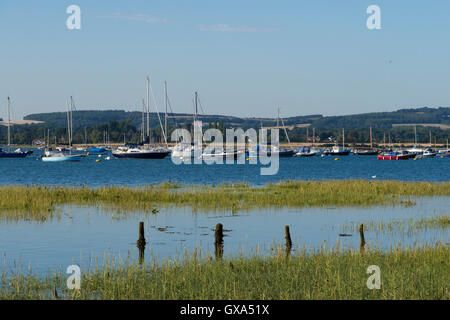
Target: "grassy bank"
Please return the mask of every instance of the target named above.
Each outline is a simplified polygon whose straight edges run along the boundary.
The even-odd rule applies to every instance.
[[[208,257],[202,258],[191,256],[182,260],[165,261],[161,266],[151,263],[142,265],[130,264],[114,267],[110,264],[82,274],[81,287],[79,291],[68,290],[65,285],[67,277],[66,273],[58,273],[43,279],[18,273],[8,279],[4,275],[0,292],[0,299],[91,299],[95,298],[100,299],[445,299],[450,300],[450,249],[438,244],[436,247],[401,251],[393,249],[390,253],[368,252],[361,254],[352,251],[341,254],[329,252],[317,252],[310,254],[299,252],[288,258],[282,253],[269,257],[234,258],[217,262]],[[366,285],[369,276],[366,272],[370,265],[380,266],[381,276],[381,290],[369,290]]]
[[[113,208],[117,210],[146,210],[150,212],[160,206],[190,206],[195,209],[206,210],[236,210],[269,207],[342,206],[367,206],[405,203],[412,203],[401,199],[406,197],[421,196],[450,196],[450,182],[438,183],[420,182],[345,180],[343,181],[288,181],[256,187],[243,184],[211,186],[182,186],[168,183],[155,186],[133,187],[104,187],[100,188],[78,187],[7,186],[0,187],[0,216],[9,219],[25,219],[44,220],[53,215],[56,206],[65,204],[92,205]]]

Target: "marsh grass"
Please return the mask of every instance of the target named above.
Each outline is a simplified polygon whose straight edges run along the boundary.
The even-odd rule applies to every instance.
[[[360,206],[386,205],[391,204],[414,205],[408,197],[433,196],[450,196],[450,182],[437,183],[421,182],[346,180],[341,181],[287,181],[256,187],[245,184],[221,185],[217,186],[201,185],[182,186],[177,184],[167,183],[155,186],[129,187],[110,186],[97,188],[81,187],[16,186],[6,186],[0,187],[0,218],[19,220],[28,219],[44,221],[54,216],[56,206],[68,204],[94,206],[99,206],[107,210],[124,211],[142,210],[150,213],[159,207],[182,206],[189,206],[196,210],[230,210],[234,212],[256,208],[277,207]]]
[[[393,219],[387,222],[379,221],[369,221],[364,223],[364,230],[366,231],[387,234],[399,233],[399,234],[411,236],[417,233],[430,231],[433,230],[445,230],[450,228],[450,217],[447,215],[436,215],[429,217],[401,219]],[[360,223],[352,223],[341,227],[343,232],[357,232],[359,229]]]
[[[3,274],[0,293],[0,299],[55,299],[56,293],[60,299],[255,299],[432,299],[450,299],[449,289],[450,283],[450,249],[441,244],[430,247],[422,247],[407,249],[396,249],[383,253],[377,250],[368,251],[363,254],[353,251],[337,252],[322,250],[311,252],[297,249],[295,255],[288,258],[281,251],[269,256],[258,256],[225,258],[217,263],[210,255],[201,255],[197,253],[164,261],[158,264],[153,262],[141,265],[133,261],[129,263],[123,262],[111,261],[82,274],[81,289],[72,291],[66,288],[67,275],[61,272],[56,272],[44,278],[31,274],[18,273],[8,277]],[[381,290],[369,290],[365,284],[369,275],[365,272],[370,265],[378,265],[381,271]]]

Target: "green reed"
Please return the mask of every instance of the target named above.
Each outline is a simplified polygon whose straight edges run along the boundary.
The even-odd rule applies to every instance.
[[[399,233],[405,235],[412,235],[418,232],[424,232],[432,230],[444,230],[450,227],[450,216],[446,215],[437,215],[429,217],[398,219],[392,219],[386,222],[380,221],[372,221],[364,222],[364,230],[367,231],[388,234]],[[344,232],[358,232],[360,223],[353,223],[342,226],[341,229]]]
[[[16,186],[0,186],[0,218],[20,220],[24,219],[43,220],[53,217],[56,206],[68,204],[95,206],[120,210],[143,210],[150,213],[159,207],[180,206],[189,206],[196,210],[230,210],[234,211],[268,207],[366,206],[395,204],[412,205],[408,197],[427,196],[450,196],[450,182],[435,183],[427,182],[379,181],[356,180],[344,180],[340,181],[286,181],[268,184],[260,187],[256,187],[245,184],[239,184],[212,186],[206,185],[181,185],[168,183],[154,186],[128,187],[110,186],[97,188],[83,187]]]
[[[41,279],[34,274],[16,273],[10,276],[3,275],[0,290],[0,299],[207,299],[398,299],[450,299],[450,249],[442,244],[437,244],[432,247],[420,247],[408,249],[394,249],[384,253],[378,250],[371,250],[362,254],[355,251],[335,252],[323,250],[309,252],[298,248],[289,258],[281,251],[269,256],[254,255],[247,258],[241,256],[215,261],[210,255],[201,255],[197,253],[156,263],[153,261],[140,265],[133,261],[128,262],[109,260],[100,267],[95,265],[90,271],[82,272],[81,290],[68,290],[66,286],[67,275],[60,271]],[[366,272],[369,265],[378,265],[381,271],[381,289],[369,290],[365,284],[369,276]]]

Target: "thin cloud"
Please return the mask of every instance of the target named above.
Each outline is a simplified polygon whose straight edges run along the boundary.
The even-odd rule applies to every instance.
[[[163,18],[159,18],[144,14],[132,14],[128,15],[119,13],[114,13],[112,14],[111,14],[99,16],[100,18],[115,19],[131,20],[136,21],[141,21],[146,23],[155,24],[165,24],[167,23],[167,19]]]
[[[255,27],[243,26],[232,26],[225,24],[220,24],[216,25],[209,25],[211,26],[200,25],[198,26],[199,30],[204,31],[226,32],[263,32],[276,30],[278,29],[272,28]]]

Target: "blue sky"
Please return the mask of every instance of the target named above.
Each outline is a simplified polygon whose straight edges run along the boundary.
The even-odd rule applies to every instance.
[[[212,1],[169,1],[133,0],[129,1],[83,0],[76,1],[48,0],[32,1],[0,0],[0,107],[0,117],[6,117],[6,96],[11,95],[13,103],[13,118],[20,118],[30,113],[62,111],[68,97],[72,94],[79,109],[113,109],[140,110],[145,93],[145,76],[149,75],[161,110],[163,102],[163,82],[167,80],[173,112],[191,112],[193,92],[198,90],[206,113],[242,116],[275,116],[279,106],[283,116],[314,114],[333,115],[394,110],[399,108],[427,106],[450,106],[450,83],[448,73],[450,65],[450,0],[423,1],[337,0],[281,1]],[[66,25],[66,9],[71,3],[81,7],[81,30],[67,30]],[[366,8],[372,4],[380,5],[382,30],[366,29]]]

